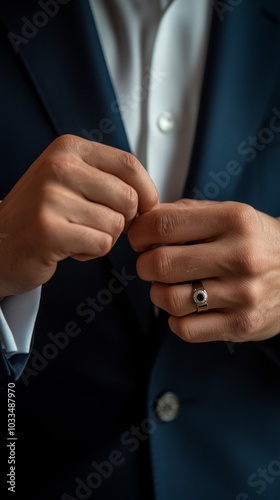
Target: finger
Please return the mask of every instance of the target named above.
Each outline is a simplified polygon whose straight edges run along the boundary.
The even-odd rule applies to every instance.
[[[196,305],[193,299],[193,288],[191,284],[168,285],[160,283],[153,283],[150,292],[151,299],[154,305],[164,310],[173,316],[180,317],[188,315],[197,311]],[[209,279],[202,282],[208,296],[208,310],[230,311],[235,310],[242,306],[247,305],[249,301],[245,293],[240,294],[240,287],[235,283],[230,284],[221,280],[213,280]]]
[[[158,205],[158,194],[154,183],[143,166],[135,156],[126,152],[115,148],[84,140],[82,150],[82,158],[90,165],[103,171],[111,174],[121,179],[127,184],[134,188],[138,195],[138,210],[140,214],[150,210]]]
[[[130,221],[136,216],[138,205],[138,195],[134,188],[127,184],[122,180],[115,176],[92,167],[78,158],[67,160],[63,158],[58,161],[64,164],[58,168],[59,173],[57,177],[60,183],[59,188],[66,188],[74,194],[78,194],[84,198],[111,208],[111,209],[124,215],[126,222]],[[66,189],[63,194],[67,196]]]
[[[45,212],[49,211],[53,214],[54,220],[59,216],[71,223],[93,228],[109,234],[115,238],[118,237],[123,230],[125,225],[125,219],[124,215],[102,204],[96,203],[82,197],[63,186],[58,190],[56,186],[49,186],[48,192],[44,201],[44,208]]]
[[[109,234],[94,228],[87,228],[89,227],[75,225],[74,230],[70,231],[66,234],[64,233],[65,246],[67,249],[68,256],[81,260],[85,260],[94,259],[106,255],[111,249],[115,239]]]
[[[67,213],[67,218],[70,223],[77,224],[101,231],[107,233],[112,236],[113,240],[119,237],[125,226],[125,219],[123,215],[103,205],[81,200],[84,202],[79,204],[79,209]]]
[[[240,203],[228,202],[222,202],[209,205],[202,204],[198,207],[185,207],[171,203],[169,207],[166,204],[150,212],[143,215],[135,220],[131,226],[129,232],[129,240],[131,245],[135,250],[140,252],[158,244],[187,243],[201,241],[207,241],[215,239],[224,234],[242,234],[251,227],[255,220],[255,211],[246,205]]]
[[[217,282],[219,288],[215,287],[216,281],[206,280],[202,283],[207,285],[208,303],[210,309],[182,316],[171,315],[169,319],[169,325],[172,331],[185,341],[192,342],[226,341],[237,342],[244,342],[262,340],[267,337],[266,313],[260,309],[259,305],[262,292],[259,281],[251,282],[235,280],[233,283],[227,284]],[[224,303],[225,307],[215,307],[213,306]],[[227,292],[227,299],[224,298],[224,291]]]
[[[190,315],[179,318],[174,316],[169,317],[168,321],[170,329],[179,337],[183,340],[190,343],[198,343],[216,341],[232,341],[237,342],[242,340],[238,331],[234,327],[234,322],[232,321],[231,314],[213,311]]]
[[[127,223],[133,220],[137,212],[138,202],[138,196],[136,191],[129,185],[120,179],[112,175],[91,167],[84,165],[81,171],[80,182],[76,181],[76,190],[78,184],[80,193],[89,200],[108,207],[114,211],[124,215],[125,221]],[[74,189],[75,183],[73,178],[72,182]]]
[[[94,228],[74,223],[70,223],[62,217],[52,217],[52,214],[49,214],[50,219],[46,229],[42,229],[42,237],[45,243],[41,253],[43,257],[49,264],[60,261],[68,257],[72,257],[83,256],[83,260],[93,259],[105,255],[111,250],[114,240],[112,235]]]
[[[175,285],[168,285],[161,283],[153,283],[150,290],[150,296],[151,300],[155,306],[159,308],[164,310],[171,315],[178,317],[184,316],[192,313],[196,311],[196,307],[192,299],[192,286],[187,284]]]
[[[169,207],[164,206],[143,215],[135,220],[130,227],[128,236],[131,246],[138,252],[144,251],[148,248],[158,244],[180,244],[197,241],[202,241],[214,238],[221,234],[223,229],[222,214],[216,210],[219,205],[211,206],[211,213],[209,207],[189,208],[173,205]]]
[[[140,278],[146,281],[168,283],[177,283],[208,278],[222,278],[227,272],[227,268],[223,263],[228,255],[227,248],[222,247],[217,242],[208,243],[193,245],[164,246],[158,247],[143,253],[138,257],[137,264],[137,271]]]

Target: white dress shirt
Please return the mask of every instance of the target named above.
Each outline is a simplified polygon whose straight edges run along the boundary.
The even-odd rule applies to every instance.
[[[212,1],[206,0],[89,0],[95,19],[104,54],[120,107],[131,149],[146,168],[158,188],[160,200],[164,202],[173,201],[181,197],[188,170],[196,126],[212,10]]]
[[[122,115],[131,150],[145,166],[156,185],[162,202],[173,201],[181,197],[188,170],[196,126],[207,47],[212,8],[212,0],[88,0],[95,19],[103,50]],[[0,305],[0,337],[2,346],[8,358],[15,353],[28,353],[39,304],[41,287],[20,296],[5,298]]]

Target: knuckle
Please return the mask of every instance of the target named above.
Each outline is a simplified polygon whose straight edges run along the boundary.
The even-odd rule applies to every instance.
[[[156,280],[160,282],[164,282],[168,283],[170,280],[171,273],[172,269],[172,264],[168,254],[165,248],[157,248],[152,251],[152,266]]]
[[[230,228],[234,230],[237,234],[242,235],[247,235],[251,233],[255,226],[257,219],[257,214],[255,209],[251,206],[244,203],[226,202],[227,209],[225,214],[228,219],[228,224]]]
[[[106,255],[111,250],[113,242],[112,236],[106,233],[103,233],[98,236],[98,240],[96,242],[97,252],[100,257]]]
[[[122,200],[124,207],[125,212],[131,212],[136,213],[138,204],[138,197],[137,193],[134,188],[127,184],[123,186],[122,196]]]
[[[169,237],[174,233],[175,227],[175,223],[173,217],[172,217],[167,213],[157,213],[157,211],[156,210],[153,214],[152,212],[152,218],[154,218],[154,230],[155,236],[161,240],[162,239],[164,240]]]
[[[250,308],[238,312],[233,321],[233,331],[235,335],[239,340],[244,341],[249,341],[253,337],[256,332],[258,332],[262,323],[262,313],[257,309],[248,309]]]
[[[141,166],[140,162],[133,154],[121,151],[119,159],[121,164],[123,168],[125,168],[128,175],[134,175],[137,173]]]
[[[54,156],[51,156],[46,159],[44,163],[44,168],[45,174],[47,178],[51,178],[59,182],[59,183],[63,183],[69,174],[70,169],[73,169],[73,162],[67,154],[63,153],[59,153]]]
[[[187,321],[184,321],[184,319],[178,319],[176,330],[176,332],[179,336],[180,338],[186,342],[192,343],[196,343],[198,338],[199,334],[194,326],[190,328]]]
[[[83,141],[83,139],[79,137],[72,134],[62,134],[53,141],[53,144],[55,148],[63,151],[71,151],[75,148],[76,150],[77,144],[81,141]]]
[[[183,308],[183,303],[182,296],[179,292],[177,288],[173,286],[170,286],[166,292],[165,299],[166,311],[175,316],[181,315],[180,314]]]
[[[260,292],[258,284],[255,280],[254,282],[250,282],[242,283],[241,284],[238,288],[237,293],[242,304],[246,307],[250,309],[252,309],[257,308],[259,303],[260,297]]]
[[[232,268],[234,272],[240,275],[249,277],[253,277],[257,276],[260,272],[262,268],[263,264],[262,263],[262,259],[256,249],[253,249],[251,245],[246,244],[240,246],[232,256]]]
[[[124,229],[125,225],[125,219],[123,215],[118,213],[115,213],[114,218],[112,222],[112,233],[114,237],[118,236]]]

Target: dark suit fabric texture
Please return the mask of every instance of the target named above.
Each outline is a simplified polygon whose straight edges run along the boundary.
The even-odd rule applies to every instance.
[[[35,326],[30,356],[18,356],[7,361],[1,352],[1,414],[6,415],[8,381],[16,380],[16,498],[26,497],[30,500],[108,499],[125,500],[280,500],[280,336],[258,343],[231,344],[224,342],[188,345],[168,330],[166,313],[156,317],[149,297],[150,284],[141,281],[136,274],[136,255],[123,234],[107,257],[83,263],[69,259],[60,263],[54,277],[42,287],[42,298]],[[209,46],[196,135],[187,182],[181,196],[245,202],[275,217],[280,215],[280,6],[277,0],[245,0],[221,16],[214,7]],[[11,0],[0,5],[0,104],[1,144],[0,195],[2,200],[32,163],[55,138],[63,134],[74,134],[85,138],[85,131],[103,130],[102,143],[130,151],[120,113],[113,104],[116,99],[87,0],[60,2],[58,13],[24,42],[11,37],[11,33],[22,35],[23,17],[31,21],[40,8],[37,2]],[[159,421],[154,415],[154,405],[159,395],[169,391],[179,395],[180,409],[177,418],[168,423]],[[256,136],[264,129],[270,129],[271,123],[275,126],[271,134],[262,132],[264,148],[260,151],[248,144],[248,136]],[[7,441],[3,422],[1,453],[5,453]],[[7,468],[2,470],[1,488],[6,488]],[[110,120],[110,133],[104,132],[104,118]],[[269,470],[264,478],[259,476],[259,469]]]

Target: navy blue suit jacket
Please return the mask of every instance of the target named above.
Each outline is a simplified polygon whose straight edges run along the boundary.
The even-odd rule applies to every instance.
[[[20,499],[25,492],[30,500],[108,499],[209,500],[250,500],[257,499],[280,500],[280,336],[264,342],[237,345],[221,342],[197,345],[185,344],[168,330],[165,313],[156,321],[149,297],[149,286],[137,277],[135,265],[137,256],[123,235],[107,257],[83,264],[69,259],[60,264],[54,277],[43,287],[41,304],[35,327],[33,349],[28,359],[19,356],[8,362],[1,353],[0,372],[3,387],[2,410],[6,416],[6,382],[16,379],[16,492]],[[0,149],[1,153],[0,196],[4,197],[39,154],[59,135],[69,133],[83,137],[98,133],[104,143],[127,150],[129,146],[88,3],[84,0],[46,2],[11,0],[0,7],[0,59],[2,68],[0,76]],[[280,3],[276,0],[245,0],[234,7],[225,2],[217,2],[214,12],[197,132],[186,186],[182,186],[182,196],[246,202],[273,216],[280,216]],[[159,422],[154,415],[154,404],[159,395],[167,391],[175,392],[180,400],[180,410],[176,419],[168,423]],[[6,487],[9,466],[3,473],[2,487]],[[6,449],[6,433],[1,435]]]

